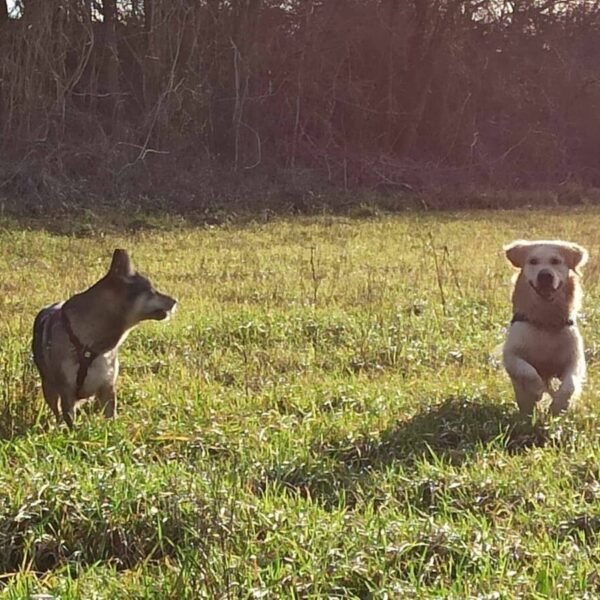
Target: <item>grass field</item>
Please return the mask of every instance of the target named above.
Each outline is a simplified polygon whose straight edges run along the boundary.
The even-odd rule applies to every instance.
[[[578,212],[487,212],[350,219],[324,217],[253,225],[195,228],[176,223],[133,234],[89,232],[89,237],[59,236],[4,221],[0,226],[0,597],[21,599],[42,591],[61,598],[596,598],[600,596],[600,410],[596,404],[600,342],[600,211]],[[128,247],[137,265],[164,291],[179,298],[179,310],[172,322],[145,324],[130,336],[121,352],[120,417],[109,424],[93,411],[83,411],[74,432],[55,426],[43,402],[29,352],[31,322],[39,307],[86,287],[104,273],[114,247]],[[520,236],[568,238],[590,249],[582,327],[588,352],[589,380],[577,412],[558,419],[520,420],[509,383],[494,354],[510,316],[509,294],[511,271],[501,252],[502,244]]]

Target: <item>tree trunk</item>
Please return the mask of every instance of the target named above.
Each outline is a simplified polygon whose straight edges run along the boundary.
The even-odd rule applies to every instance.
[[[23,17],[29,24],[39,19],[40,15],[43,10],[43,0],[23,0]]]
[[[144,0],[143,4],[144,10],[144,27],[145,51],[143,61],[143,88],[144,102],[147,112],[151,110],[155,103],[158,97],[159,71],[160,62],[156,39],[155,22],[155,9],[154,0]]]
[[[114,125],[118,119],[119,101],[119,62],[116,27],[117,21],[117,4],[116,0],[103,0],[102,5],[102,10],[105,42],[103,50],[102,73],[103,73],[102,82],[103,91],[106,95],[104,104],[106,112],[112,116],[112,124]]]
[[[438,4],[434,3],[428,5],[424,0],[415,1],[417,25],[413,40],[412,54],[408,63],[410,83],[409,88],[412,92],[408,113],[408,121],[399,144],[398,151],[403,156],[409,156],[414,146],[418,131],[424,116],[428,97],[432,89],[432,85],[438,60],[443,51],[443,46],[446,27],[453,17],[453,13],[449,10],[444,13],[440,12]]]
[[[395,28],[399,4],[399,0],[390,0],[389,11],[388,67],[387,78],[387,95],[386,108],[385,131],[385,147],[388,152],[392,149],[394,140],[397,134],[396,127],[397,117],[396,102],[394,90],[394,84],[396,76],[395,51],[395,41],[396,35]]]
[[[8,22],[9,18],[8,8],[6,0],[0,0],[0,27],[1,27]]]

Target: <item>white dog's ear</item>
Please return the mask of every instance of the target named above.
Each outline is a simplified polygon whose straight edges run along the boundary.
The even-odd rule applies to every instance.
[[[561,245],[560,249],[566,263],[570,269],[576,271],[578,267],[583,267],[586,263],[588,259],[588,253],[586,249],[579,245],[574,243],[566,243]]]
[[[526,260],[526,257],[531,244],[529,242],[522,240],[517,240],[508,245],[503,247],[507,259],[512,263],[512,265],[518,268],[522,268]]]

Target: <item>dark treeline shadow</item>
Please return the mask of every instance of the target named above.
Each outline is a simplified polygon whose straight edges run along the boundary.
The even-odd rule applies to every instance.
[[[262,173],[283,190],[314,190],[318,181],[344,192],[362,186],[391,196],[474,184],[505,189],[547,185],[600,185],[600,155],[597,131],[600,69],[600,5],[582,0],[514,3],[447,1],[356,0],[341,2],[259,0],[250,2],[149,0],[123,3],[115,0],[19,0],[11,13],[6,0],[0,0],[0,187],[8,196],[39,197],[43,205],[60,196],[82,200],[90,188],[102,195],[169,197],[171,202],[208,198],[211,207],[230,200],[225,181],[243,179],[247,174]],[[462,206],[464,193],[416,201],[424,207]],[[307,195],[289,198],[284,194],[278,199],[300,211],[313,200]],[[214,189],[207,172],[215,167],[227,174]]]

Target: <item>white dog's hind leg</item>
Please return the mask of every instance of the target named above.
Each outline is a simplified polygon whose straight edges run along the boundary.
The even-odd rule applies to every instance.
[[[524,360],[513,355],[509,360],[505,360],[505,366],[508,373],[511,378],[517,403],[521,412],[527,415],[531,415],[536,404],[541,398],[545,389],[544,383],[534,367]]]

